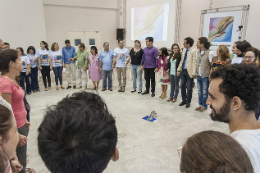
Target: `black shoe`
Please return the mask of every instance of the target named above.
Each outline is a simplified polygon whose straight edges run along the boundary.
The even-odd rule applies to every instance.
[[[101,91],[106,91],[106,89],[102,89]]]
[[[187,102],[183,101],[179,104],[179,106],[183,106],[187,104],[185,103]]]
[[[73,89],[76,89],[76,85],[73,85]]]
[[[113,89],[111,88],[108,90],[113,91]]]
[[[131,93],[137,92],[136,91],[136,90],[132,90]]]
[[[70,89],[71,87],[72,86],[67,86],[66,90],[67,89]]]
[[[119,88],[118,92],[122,92],[122,87],[120,87],[120,90]]]
[[[138,94],[141,94],[142,92],[143,91],[138,91]]]
[[[152,91],[151,97],[154,97],[155,95],[154,91],[153,93]]]
[[[190,107],[190,103],[186,103],[186,108],[189,108]]]
[[[142,94],[142,95],[149,94],[149,91],[145,90]]]
[[[27,95],[31,95],[31,91],[30,93],[27,93]]]

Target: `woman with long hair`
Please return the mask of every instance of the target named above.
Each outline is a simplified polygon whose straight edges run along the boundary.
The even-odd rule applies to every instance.
[[[36,53],[36,57],[38,58],[38,68],[41,70],[43,82],[45,87],[45,91],[51,90],[51,83],[50,70],[52,70],[52,62],[50,57],[48,56],[49,52],[48,44],[44,41],[41,41],[40,44],[40,49],[38,49]],[[48,87],[47,89],[46,76],[48,80]]]
[[[19,47],[16,49],[18,53],[18,57],[19,55],[22,62],[22,69],[20,73],[20,83],[21,87],[25,90],[28,95],[32,94],[31,93],[31,86],[29,78],[30,70],[30,62],[29,58],[24,52],[23,48]],[[26,87],[25,89],[24,80],[26,83]]]
[[[34,47],[33,46],[29,46],[27,50],[27,55],[30,61],[31,72],[29,76],[31,77],[31,88],[34,93],[39,92],[40,92],[38,78],[38,66],[37,68],[38,63],[38,59],[35,55],[36,52]]]
[[[99,69],[99,60],[100,62],[99,57],[98,51],[96,47],[97,46],[93,46],[92,45],[91,50],[89,54],[88,60],[89,68],[89,78],[92,80],[93,84],[93,90],[98,90],[99,86],[99,82],[102,78],[102,73]]]
[[[55,42],[54,42],[51,47],[51,51],[49,51],[49,56],[52,61],[53,70],[55,77],[56,86],[56,90],[59,90],[58,82],[60,82],[60,85],[61,89],[65,89],[65,87],[63,87],[62,82],[62,76],[63,66],[62,53],[59,49],[59,45]]]
[[[188,139],[182,149],[181,157],[180,172],[185,173],[253,173],[254,171],[250,159],[245,151],[237,141],[230,136],[216,131],[203,131],[192,136]]]
[[[170,55],[170,59],[168,63],[167,64],[167,69],[166,71],[169,75],[170,82],[171,86],[171,90],[169,99],[166,101],[171,102],[169,101],[176,102],[177,100],[177,99],[179,91],[179,84],[180,76],[177,76],[177,69],[180,63],[181,57],[180,48],[178,44],[173,44],[171,48],[172,52]]]
[[[27,113],[27,112],[24,105],[24,100],[23,102],[25,92],[24,91],[19,85],[17,81],[16,82],[16,78],[20,71],[22,67],[22,62],[19,56],[18,55],[16,50],[11,49],[9,50],[5,50],[0,52],[0,71],[2,75],[0,78],[0,92],[2,96],[12,107],[18,129],[19,135],[19,142],[18,146],[16,150],[17,156],[19,161],[23,167],[23,171],[20,172],[25,173],[26,163],[27,140],[28,129],[30,124],[26,119]]]
[[[138,88],[138,93],[139,95],[142,91],[142,75],[143,71],[141,69],[140,71],[140,66],[143,54],[143,49],[141,47],[141,42],[139,40],[135,40],[135,47],[130,50],[129,59],[128,57],[125,63],[125,65],[126,67],[130,59],[131,61],[131,65],[133,80],[133,90],[130,92],[132,93],[136,92],[137,86],[136,81],[138,80],[139,87]]]
[[[167,70],[166,65],[168,61],[167,57],[168,57],[169,54],[168,53],[167,48],[164,47],[159,50],[159,56],[158,67],[159,71],[158,69],[158,74],[159,76],[162,89],[162,94],[158,97],[161,98],[166,98],[167,93],[166,95],[167,87],[168,83],[170,82],[169,75],[166,71]]]

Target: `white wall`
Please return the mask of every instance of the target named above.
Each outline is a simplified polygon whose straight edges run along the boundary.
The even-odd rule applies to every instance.
[[[194,0],[182,0],[182,4],[181,25],[181,32],[180,39],[181,45],[182,45],[184,38],[188,37],[188,36],[192,37],[196,42],[198,40],[199,34],[200,18],[201,10],[209,9],[210,0],[196,0],[196,4]],[[212,8],[228,7],[231,6],[250,5],[249,18],[247,28],[246,36],[246,40],[250,42],[254,47],[260,48],[260,43],[257,38],[258,31],[260,30],[260,23],[258,22],[260,14],[260,10],[259,9],[260,5],[260,1],[258,0],[213,0],[213,3]]]
[[[42,0],[1,0],[0,9],[1,14],[0,25],[0,31],[1,35],[0,38],[5,42],[9,42],[12,48],[23,47],[26,52],[28,46],[32,46],[39,47],[41,41],[46,39],[46,33],[44,17]]]
[[[47,36],[48,42],[50,45],[54,42],[57,42],[60,46],[60,48],[64,46],[64,42],[67,38],[67,31],[101,31],[101,43],[106,42],[110,42],[110,48],[113,49],[118,45],[116,41],[116,30],[119,25],[119,21],[118,0],[94,0],[96,1],[88,0],[79,0],[75,1],[67,0],[43,0],[44,8],[44,13],[46,25]]]

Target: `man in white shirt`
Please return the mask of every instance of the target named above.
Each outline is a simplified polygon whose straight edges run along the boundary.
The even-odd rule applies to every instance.
[[[211,83],[209,91],[209,97],[207,103],[212,110],[210,115],[212,120],[222,122],[229,123],[230,135],[240,143],[247,153],[250,159],[255,172],[257,173],[260,172],[260,123],[256,120],[255,116],[255,112],[257,111],[260,104],[260,68],[254,65],[238,64],[233,64],[235,65],[224,66],[212,72],[211,77]]]

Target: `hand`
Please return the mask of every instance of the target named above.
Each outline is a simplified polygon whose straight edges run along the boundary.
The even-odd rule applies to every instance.
[[[42,70],[42,67],[41,66],[37,67],[40,69],[38,70]]]
[[[54,67],[50,66],[50,70],[53,70],[53,68]]]
[[[83,70],[86,71],[87,69],[87,67],[84,67]]]
[[[211,83],[211,78],[207,78],[209,79],[209,83]]]
[[[13,171],[16,171],[20,172],[23,168],[23,167],[18,160],[17,156],[16,156],[10,160],[11,167]]]
[[[26,121],[26,128],[29,129],[31,125],[32,124],[28,121]]]
[[[73,61],[73,58],[71,58],[67,60],[72,61]]]
[[[143,66],[141,64],[140,69],[141,70],[143,70]]]
[[[154,72],[158,72],[158,68],[157,67],[154,71]]]
[[[115,65],[113,65],[112,67],[113,71],[115,69]]]
[[[102,68],[99,68],[99,71],[102,72]]]
[[[26,71],[26,76],[29,75],[29,71]]]
[[[27,140],[26,136],[20,134],[19,137],[19,142],[17,147],[21,147],[26,144]]]
[[[169,69],[165,72],[168,73],[169,73]]]
[[[197,79],[197,76],[193,76],[193,79]]]
[[[181,74],[180,72],[177,72],[177,73],[178,78]]]

